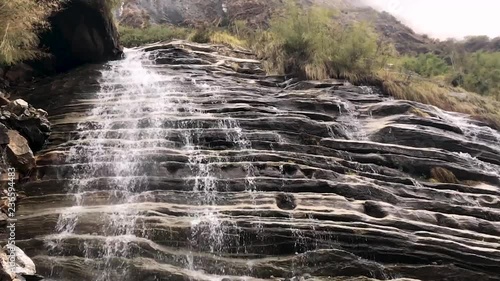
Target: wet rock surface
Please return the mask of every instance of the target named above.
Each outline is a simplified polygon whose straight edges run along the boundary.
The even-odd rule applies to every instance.
[[[36,180],[19,187],[29,196],[20,202],[18,209],[18,243],[34,260],[40,273],[55,280],[419,280],[499,280],[500,248],[500,133],[461,115],[414,102],[391,100],[370,87],[356,87],[340,81],[297,83],[277,77],[265,77],[258,61],[248,58],[239,58],[223,47],[174,42],[151,46],[128,53],[129,59],[100,67],[88,67],[37,85],[36,90],[24,97],[29,102],[48,111],[53,130],[48,144],[37,156]]]

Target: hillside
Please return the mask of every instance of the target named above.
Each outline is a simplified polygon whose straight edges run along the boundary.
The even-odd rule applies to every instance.
[[[266,26],[274,9],[283,1],[279,0],[270,1],[262,0],[189,0],[185,1],[165,0],[160,1],[146,0],[128,0],[119,18],[122,24],[137,27],[145,26],[150,23],[181,25],[197,25],[211,23],[220,23],[225,18],[232,20],[244,20],[255,26]],[[301,0],[304,6],[319,5],[336,9],[340,11],[338,16],[342,22],[349,23],[356,21],[366,21],[372,23],[380,34],[387,40],[393,43],[400,53],[425,53],[437,48],[435,41],[423,35],[416,33],[393,16],[385,12],[381,12],[369,7],[363,7],[360,1],[332,0]]]

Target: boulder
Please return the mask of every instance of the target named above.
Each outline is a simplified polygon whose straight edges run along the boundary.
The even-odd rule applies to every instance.
[[[40,280],[41,276],[36,274],[36,268],[34,263],[19,247],[12,245],[7,245],[0,249],[0,281],[13,281],[36,280]],[[15,263],[12,263],[10,259],[11,259],[10,253],[15,253],[15,259]]]
[[[40,150],[43,146],[50,133],[51,129],[50,124],[47,118],[47,112],[41,109],[37,109],[30,105],[25,101],[21,99],[17,99],[8,103],[7,105],[3,106],[0,111],[0,121],[4,122],[9,128],[16,130],[28,141],[30,148],[34,151]]]
[[[29,104],[25,101],[21,99],[17,99],[7,104],[6,109],[18,116],[20,116],[27,113],[30,114],[26,111],[29,109]]]
[[[107,60],[120,58],[122,54],[122,49],[118,40],[118,32],[114,23],[111,11],[105,1],[87,0],[71,0],[66,3],[63,8],[48,19],[51,27],[48,31],[41,35],[41,41],[42,47],[49,50],[51,56],[39,65],[44,72],[57,72],[66,71],[86,63],[102,62]]]
[[[17,169],[22,172],[27,172],[35,167],[36,165],[35,159],[33,153],[28,144],[28,141],[15,130],[9,130],[7,134],[10,140],[9,144],[7,146],[7,155],[8,159],[12,164]]]

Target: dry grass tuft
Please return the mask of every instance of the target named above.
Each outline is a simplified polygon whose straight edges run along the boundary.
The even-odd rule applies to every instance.
[[[431,169],[431,176],[432,180],[442,183],[451,183],[456,184],[460,183],[460,182],[454,174],[450,171],[444,168],[440,167],[436,167]]]
[[[246,42],[243,40],[241,40],[235,36],[231,35],[229,32],[225,31],[214,31],[209,34],[209,41],[212,43],[217,44],[221,44],[229,46],[233,48],[235,48],[242,47],[246,45]]]
[[[494,128],[500,129],[500,102],[474,93],[470,93],[460,88],[456,88],[440,84],[431,80],[414,78],[409,79],[402,74],[393,73],[389,73],[381,71],[379,74],[383,90],[388,94],[398,99],[409,100],[432,105],[447,111],[453,111],[471,115],[475,119],[484,122]]]
[[[33,59],[45,55],[38,48],[39,40],[38,33],[48,27],[47,17],[55,10],[59,8],[59,1],[38,1],[16,0],[0,0],[0,65],[10,65],[25,60]]]
[[[409,113],[419,117],[426,118],[430,118],[431,116],[427,113],[417,108],[414,107],[412,108],[407,112]]]

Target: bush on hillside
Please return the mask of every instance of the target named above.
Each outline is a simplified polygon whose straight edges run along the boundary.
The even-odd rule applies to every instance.
[[[210,32],[209,28],[205,27],[200,27],[198,28],[197,28],[188,35],[187,39],[190,41],[198,43],[209,43],[210,41]]]
[[[489,53],[483,52],[476,52],[478,53],[469,54],[465,60],[465,65],[461,69],[463,71],[457,74],[461,75],[460,86],[468,90],[476,92],[482,95],[488,95],[500,100],[500,52]]]
[[[373,76],[379,69],[386,65],[388,59],[394,52],[391,46],[384,44],[378,37],[374,30],[367,23],[356,23],[346,28],[339,36],[336,50],[331,50],[332,54],[330,63],[335,77],[347,77],[356,80],[361,80],[365,77]]]
[[[424,77],[440,81],[444,81],[456,87],[461,87],[469,91],[478,93],[482,95],[500,99],[500,52],[483,52],[469,53],[459,50],[455,50],[443,58],[433,54],[422,54],[417,57],[405,57],[396,59],[396,63],[403,71],[408,70],[416,73]]]
[[[271,72],[278,73],[293,73],[303,78],[322,79],[331,77],[346,78],[353,80],[358,80],[374,75],[376,71],[385,64],[388,52],[392,49],[380,41],[377,35],[369,25],[361,23],[357,23],[350,26],[343,26],[333,19],[336,11],[315,7],[304,10],[292,1],[288,1],[282,13],[274,15],[271,20],[269,29],[265,31],[258,31],[251,35],[247,30],[240,32],[247,37],[251,48],[255,50],[258,55],[265,60],[267,69]]]
[[[449,71],[449,67],[445,60],[433,54],[428,53],[426,54],[421,54],[416,57],[403,57],[403,68],[414,72],[424,77],[430,78],[433,77],[447,74]]]

